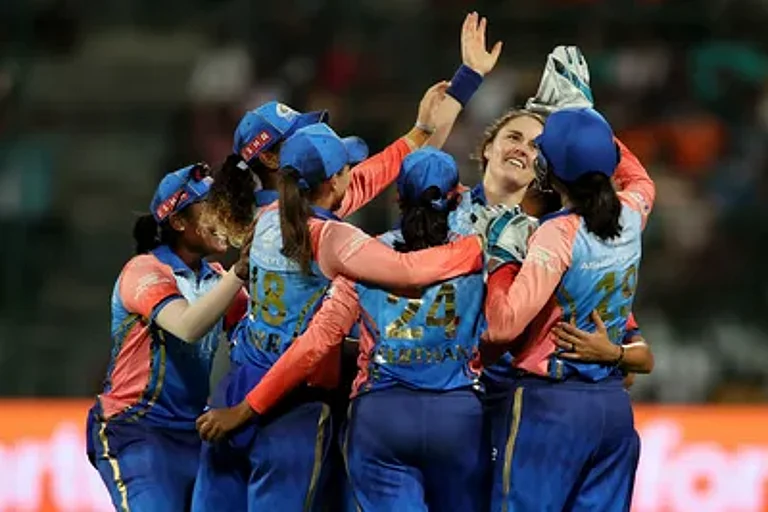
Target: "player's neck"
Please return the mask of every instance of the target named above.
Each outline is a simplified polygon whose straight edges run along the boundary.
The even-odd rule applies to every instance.
[[[521,203],[526,192],[527,187],[523,187],[511,191],[499,186],[491,180],[486,178],[483,183],[484,192],[489,205],[497,205],[502,204],[511,207],[515,206]]]
[[[202,263],[203,256],[196,252],[190,250],[184,247],[177,247],[173,250],[179,258],[193,271],[196,273],[200,270]]]

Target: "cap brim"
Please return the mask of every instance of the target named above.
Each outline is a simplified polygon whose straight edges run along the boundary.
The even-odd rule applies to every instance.
[[[327,122],[329,119],[329,113],[325,109],[320,111],[315,111],[297,115],[290,129],[282,137],[286,138],[294,133],[298,130],[307,126],[323,122]]]
[[[368,158],[369,152],[367,144],[359,137],[352,136],[343,138],[342,141],[348,154],[348,162],[353,165],[362,162]]]

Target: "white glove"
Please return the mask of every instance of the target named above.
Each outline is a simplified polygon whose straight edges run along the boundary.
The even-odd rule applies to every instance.
[[[475,211],[473,219],[478,219],[473,223],[476,229],[483,239],[486,264],[485,273],[486,277],[504,263],[513,262],[521,264],[527,254],[528,240],[538,226],[538,221],[522,212],[519,206],[512,208],[501,206],[492,206]]]
[[[536,96],[527,101],[526,108],[530,110],[548,114],[563,108],[592,108],[594,103],[590,86],[590,79],[588,65],[580,49],[576,46],[561,46],[556,47],[548,56]]]

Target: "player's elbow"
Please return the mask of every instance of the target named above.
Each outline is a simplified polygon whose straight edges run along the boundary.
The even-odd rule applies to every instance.
[[[182,327],[175,332],[171,332],[175,337],[184,342],[192,344],[197,342],[201,340],[206,332],[198,332],[194,330],[187,328]]]

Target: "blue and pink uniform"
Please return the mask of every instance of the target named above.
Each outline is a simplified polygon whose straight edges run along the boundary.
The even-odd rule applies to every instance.
[[[622,144],[615,142],[609,124],[592,109],[563,110],[550,116],[537,143],[552,172],[567,182],[591,171],[614,177],[621,205],[619,237],[603,241],[587,230],[582,217],[565,209],[542,219],[542,224],[530,239],[528,254],[518,274],[513,265],[506,265],[489,276],[486,309],[489,339],[495,343],[512,344],[513,366],[519,372],[509,407],[510,432],[503,449],[503,484],[494,490],[493,510],[629,510],[635,471],[639,455],[639,440],[635,431],[629,394],[622,387],[622,374],[615,365],[569,361],[559,358],[551,329],[557,322],[574,318],[579,329],[593,330],[589,314],[597,309],[606,324],[611,340],[618,345],[623,341],[634,297],[641,254],[641,235],[654,200],[655,186],[640,163]]]
[[[340,222],[335,214],[316,207],[308,224],[314,257],[311,275],[304,275],[297,264],[283,255],[279,211],[275,204],[260,211],[251,252],[252,300],[248,315],[239,328],[232,354],[233,367],[224,393],[228,406],[240,402],[251,388],[257,384],[308,325],[334,277],[338,275],[367,276],[388,283],[400,282],[404,278],[407,284],[420,285],[477,269],[479,253],[475,239],[466,238],[430,253],[436,263],[425,266],[419,256],[398,254],[353,226]],[[250,473],[248,496],[249,507],[279,507],[287,509],[314,509],[322,504],[320,497],[331,435],[329,410],[319,389],[333,386],[338,378],[338,356],[334,364],[324,366],[307,379],[317,386],[300,388],[287,398],[282,393],[277,399],[284,398],[282,405],[257,423],[234,433],[229,442],[249,453]],[[281,150],[281,166],[293,167],[311,187],[338,173],[361,152],[361,140],[339,139],[327,125],[315,125],[300,130],[285,142]],[[396,178],[402,160],[411,150],[409,143],[401,139],[376,156],[353,168],[350,185],[338,213],[348,214],[365,204]]]
[[[358,326],[360,341],[359,372],[354,384],[350,419],[344,442],[346,461],[355,498],[361,510],[485,510],[485,479],[490,463],[482,406],[478,395],[481,391],[479,366],[474,363],[482,320],[484,289],[482,274],[470,274],[441,281],[415,294],[393,293],[389,289],[367,284],[357,284],[344,277],[337,277],[325,301],[305,333],[297,339],[247,398],[256,411],[268,411],[283,394],[318,369],[334,364],[329,357],[354,325]],[[410,197],[413,203],[427,187],[438,186],[445,197],[455,189],[459,177],[451,158],[442,153],[426,148],[406,158],[398,183],[401,197]],[[401,232],[395,231],[381,237],[391,244],[401,239]],[[422,260],[425,266],[432,262],[425,253]],[[463,446],[460,452],[454,449],[459,442]]]
[[[181,340],[157,324],[156,317],[167,303],[182,298],[191,304],[210,291],[218,282],[224,271],[219,264],[202,261],[200,269],[195,273],[165,244],[148,253],[136,256],[125,265],[115,285],[111,303],[113,349],[104,388],[89,413],[87,424],[88,455],[107,486],[116,510],[126,512],[130,510],[153,511],[184,510],[188,509],[198,466],[200,443],[194,423],[204,409],[209,393],[208,381],[214,354],[221,336],[230,332],[246,311],[248,297],[242,289],[224,317],[199,340],[193,343]],[[158,190],[151,210],[156,214],[165,207],[165,215],[205,196],[209,183],[193,183],[183,174],[191,172],[189,167],[165,177]]]
[[[227,444],[221,443],[215,445],[203,442],[198,472],[195,484],[191,510],[195,512],[213,511],[226,509],[234,512],[247,509],[247,492],[250,470],[248,457]],[[244,166],[235,172],[251,172],[246,165],[253,162],[265,151],[272,149],[300,128],[325,120],[328,116],[325,111],[300,113],[279,102],[271,101],[245,114],[239,123],[234,134],[233,151],[241,157]],[[227,403],[226,392],[230,387],[231,371],[218,383],[210,401],[213,407],[225,407]],[[254,192],[255,205],[260,209],[276,201],[278,194],[275,190],[259,189]],[[237,343],[237,337],[233,337],[233,345]]]

